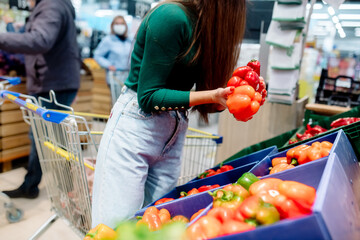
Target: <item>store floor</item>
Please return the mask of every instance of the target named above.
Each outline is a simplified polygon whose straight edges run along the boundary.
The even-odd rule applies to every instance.
[[[23,210],[24,214],[23,219],[17,223],[8,223],[6,218],[2,200],[0,198],[0,240],[25,240],[32,236],[40,227],[45,222],[54,214],[50,209],[50,202],[47,196],[45,186],[42,182],[40,185],[40,194],[38,198],[30,200],[21,198],[19,199],[13,199],[12,202],[19,208]],[[59,219],[49,227],[39,239],[40,240],[78,240],[82,239],[61,219]],[[16,188],[22,183],[26,170],[23,168],[19,168],[0,174],[0,190],[7,190]]]

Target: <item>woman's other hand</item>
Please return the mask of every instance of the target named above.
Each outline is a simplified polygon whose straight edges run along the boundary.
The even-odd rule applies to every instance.
[[[116,67],[114,66],[109,66],[108,69],[110,71],[116,71]]]

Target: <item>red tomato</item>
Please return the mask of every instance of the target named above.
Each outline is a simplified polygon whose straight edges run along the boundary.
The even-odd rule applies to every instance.
[[[234,76],[230,78],[227,84],[227,87],[231,87],[232,86],[237,87],[239,86],[241,81],[242,81],[242,79],[236,76]]]

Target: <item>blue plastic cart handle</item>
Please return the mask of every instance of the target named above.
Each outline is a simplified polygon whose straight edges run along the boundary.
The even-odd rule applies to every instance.
[[[21,81],[20,77],[6,77],[2,76],[1,75],[0,80],[5,80],[9,82],[9,84],[14,85],[20,84],[21,82]]]
[[[13,102],[22,107],[23,107],[40,116],[45,120],[51,122],[57,123],[58,124],[62,122],[69,114],[67,114],[50,110],[48,110],[33,104],[25,101],[19,98],[21,94],[14,92],[3,90],[4,91],[0,91],[0,97],[4,99],[7,99]]]

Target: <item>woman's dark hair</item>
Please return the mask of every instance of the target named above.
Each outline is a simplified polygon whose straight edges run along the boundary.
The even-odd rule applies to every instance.
[[[210,90],[225,86],[233,71],[236,66],[240,52],[241,43],[243,38],[245,28],[246,16],[246,0],[169,0],[164,2],[174,2],[183,5],[189,14],[195,15],[196,19],[194,27],[193,39],[189,47],[182,57],[190,54],[190,50],[195,46],[197,50],[191,60],[191,63],[197,63],[201,65],[202,69],[202,76],[196,84],[196,91],[206,90]],[[214,104],[206,104],[194,106],[194,110],[198,110],[203,119],[208,123],[208,113],[214,112]]]
[[[111,30],[111,34],[114,34],[115,36],[115,33],[113,29],[113,27],[118,19],[122,19],[123,20],[126,27],[126,32],[125,30],[124,36],[127,36],[128,31],[128,27],[126,23],[126,21],[124,17],[119,15],[120,16],[115,16],[111,23],[111,27],[110,25]]]

